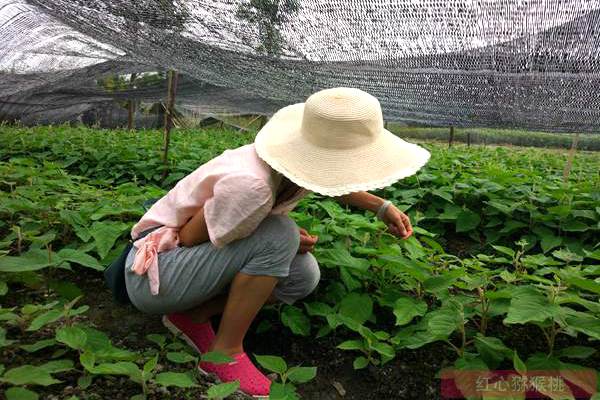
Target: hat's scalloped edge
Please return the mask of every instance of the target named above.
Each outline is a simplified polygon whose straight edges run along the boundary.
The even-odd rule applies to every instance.
[[[340,196],[355,192],[381,189],[389,186],[400,180],[416,174],[429,160],[431,155],[429,151],[418,145],[411,143],[423,152],[423,158],[417,163],[402,169],[396,173],[382,179],[370,182],[346,185],[342,185],[335,188],[331,188],[323,187],[307,181],[295,176],[285,168],[275,159],[271,157],[265,152],[260,144],[255,145],[256,152],[261,159],[274,169],[299,186],[321,195],[333,197]]]

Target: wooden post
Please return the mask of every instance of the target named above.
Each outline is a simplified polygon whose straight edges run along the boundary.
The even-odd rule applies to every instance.
[[[470,130],[467,134],[467,144],[469,148],[471,145],[471,133]]]
[[[133,130],[134,128],[134,122],[135,106],[135,102],[131,97],[128,101],[128,125],[127,129],[129,130]],[[133,72],[130,76],[130,89],[134,89],[134,82],[136,78],[137,74]]]
[[[573,138],[571,147],[569,151],[568,158],[564,168],[563,175],[563,182],[567,182],[568,181],[575,153],[577,148],[579,137],[579,132],[577,132]]]
[[[168,73],[168,95],[165,112],[163,143],[163,151],[162,160],[164,167],[161,180],[163,180],[167,177],[169,172],[168,163],[168,153],[170,141],[170,134],[173,123],[173,116],[178,78],[178,73],[171,69]]]
[[[449,148],[452,147],[454,139],[454,127],[452,126],[450,127],[449,138],[449,142],[448,146]]]

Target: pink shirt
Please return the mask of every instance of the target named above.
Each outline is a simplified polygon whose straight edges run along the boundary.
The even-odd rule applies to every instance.
[[[291,198],[274,207],[277,189],[283,177],[256,155],[254,143],[231,150],[227,150],[219,156],[204,164],[178,182],[175,187],[153,205],[133,228],[130,235],[134,240],[144,231],[154,227],[163,226],[133,243],[137,250],[132,268],[139,275],[148,274],[152,294],[157,295],[159,290],[158,267],[158,253],[174,248],[179,245],[178,230],[204,206],[204,215],[210,240],[215,247],[222,247],[233,241],[250,235],[268,214],[286,214],[294,208],[300,199],[310,192],[305,189],[299,189]]]

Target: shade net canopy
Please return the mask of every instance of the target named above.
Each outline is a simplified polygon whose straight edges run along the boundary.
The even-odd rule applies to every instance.
[[[149,72],[175,70],[180,73],[176,105],[196,112],[269,114],[286,105],[303,101],[316,90],[337,86],[360,87],[379,98],[386,120],[408,124],[448,126],[484,126],[555,131],[597,133],[600,121],[600,0],[255,0],[0,0],[0,117],[32,123],[53,123],[75,119],[94,109],[129,100],[153,102],[164,100],[167,91],[165,79],[147,79],[142,83],[127,84],[128,76],[147,77]],[[122,81],[111,86],[105,82],[116,75]]]

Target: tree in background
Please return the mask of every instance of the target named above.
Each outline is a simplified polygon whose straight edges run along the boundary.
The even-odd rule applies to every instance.
[[[284,47],[284,41],[280,31],[281,26],[289,20],[291,15],[297,12],[300,9],[299,0],[252,0],[239,6],[236,14],[238,18],[258,25],[261,44],[255,49],[259,52],[274,56],[280,55]]]

